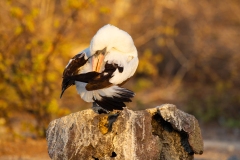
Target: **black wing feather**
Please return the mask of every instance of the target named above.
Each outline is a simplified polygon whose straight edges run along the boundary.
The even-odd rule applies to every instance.
[[[65,69],[63,73],[63,77],[71,76],[77,74],[80,67],[81,67],[89,60],[84,58],[84,53],[81,53],[76,55],[71,59],[71,61]]]
[[[82,53],[75,55],[71,60],[71,61],[68,65],[63,72],[62,90],[60,97],[61,98],[63,94],[66,89],[73,85],[75,85],[75,80],[71,77],[77,74],[79,70],[79,68],[83,66],[87,61],[89,60],[84,58],[85,54],[83,53]]]
[[[126,102],[131,102],[131,98],[135,97],[134,96],[134,93],[131,91],[127,89],[123,88],[119,89],[117,94],[119,95],[111,97],[101,96],[102,98],[101,100],[97,100],[93,99],[94,101],[95,102],[100,106],[105,109],[109,111],[113,111],[114,109],[118,110],[122,110],[124,106],[125,107],[127,106],[123,103]]]
[[[115,69],[118,69],[120,73],[121,72],[123,71],[123,67],[121,67],[114,63],[110,64],[108,62],[105,64],[105,68],[101,74],[100,72],[100,75],[89,81],[87,85],[86,86],[86,90],[90,91],[95,90],[96,90],[112,86],[112,85],[113,84],[108,81],[112,78],[112,74],[117,70]]]

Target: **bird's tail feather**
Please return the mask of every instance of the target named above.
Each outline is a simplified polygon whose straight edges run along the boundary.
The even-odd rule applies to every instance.
[[[116,90],[116,93],[112,96],[111,97],[107,96],[101,96],[101,98],[100,100],[96,99],[94,99],[94,103],[95,102],[100,106],[105,109],[109,111],[113,111],[114,109],[118,110],[122,110],[124,109],[122,108],[127,106],[123,103],[126,102],[131,102],[131,98],[133,98],[135,94],[130,90],[123,88],[118,87]]]

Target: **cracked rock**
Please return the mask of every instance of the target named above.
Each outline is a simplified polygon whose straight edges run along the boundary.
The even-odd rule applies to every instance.
[[[198,122],[195,117],[177,109],[176,106],[170,104],[166,104],[159,107],[140,111],[133,111],[126,108],[122,111],[115,111],[108,114],[97,114],[90,109],[81,111],[55,120],[50,123],[47,131],[48,151],[51,159],[57,159],[66,160],[70,159],[75,160],[113,160],[111,159],[120,160],[142,160],[146,159],[151,160],[194,159],[194,154],[203,154],[203,143]]]

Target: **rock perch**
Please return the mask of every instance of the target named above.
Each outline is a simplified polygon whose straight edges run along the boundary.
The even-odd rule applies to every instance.
[[[164,104],[164,105],[154,108],[138,111],[133,111],[126,108],[122,111],[115,111],[108,114],[97,114],[90,109],[81,111],[55,120],[50,123],[47,131],[48,151],[51,159],[68,160],[134,160],[179,160],[194,159],[194,154],[203,154],[203,142],[198,122],[196,118],[176,108],[176,106],[171,104]]]

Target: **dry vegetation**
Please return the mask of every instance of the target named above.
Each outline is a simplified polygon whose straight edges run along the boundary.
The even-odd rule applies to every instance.
[[[44,132],[50,120],[88,107],[89,105],[80,100],[73,87],[67,91],[63,98],[59,99],[62,72],[69,59],[83,49],[87,47],[92,37],[99,28],[108,23],[115,25],[131,34],[139,51],[140,64],[134,78],[126,85],[137,93],[133,103],[129,104],[129,108],[140,109],[166,103],[174,103],[184,110],[194,115],[202,122],[216,122],[228,127],[240,127],[240,73],[240,44],[240,2],[236,0],[229,1],[207,0],[155,0],[143,1],[135,0],[125,1],[117,0],[113,1],[107,0],[102,1],[90,0],[36,0],[32,1],[26,0],[5,0],[0,2],[1,9],[0,14],[0,77],[0,134],[11,133],[16,136],[44,136]]]

